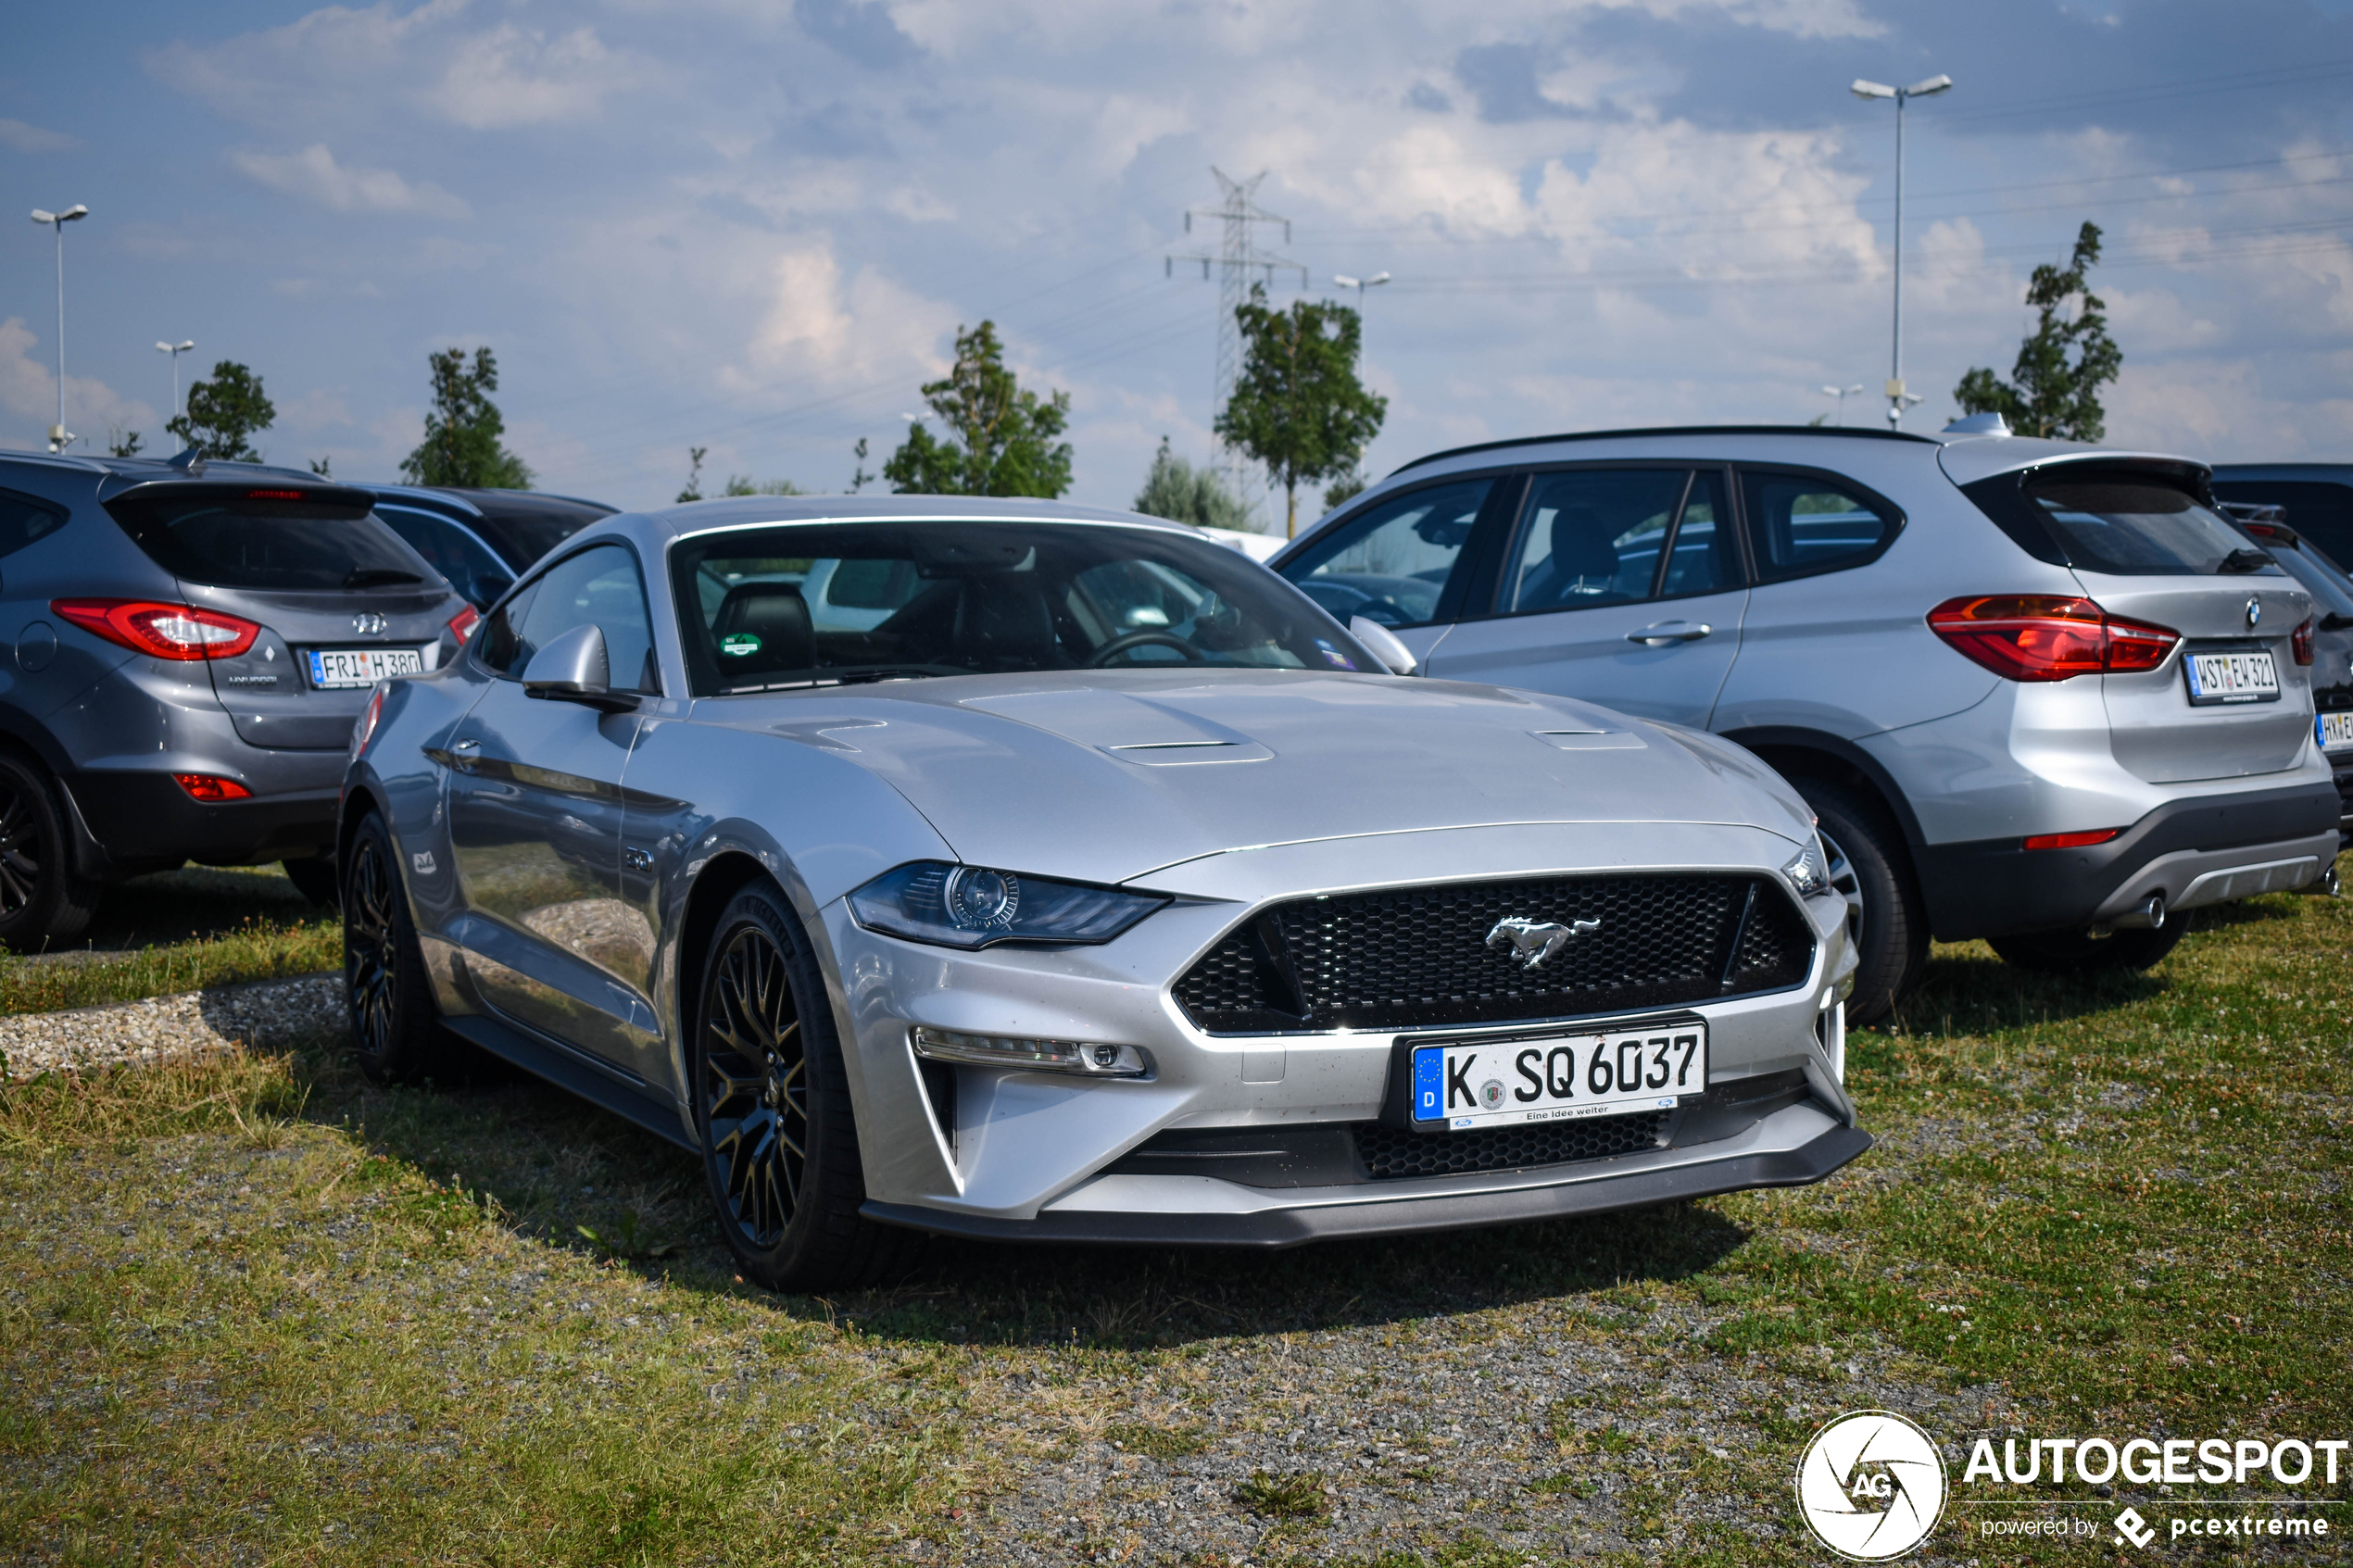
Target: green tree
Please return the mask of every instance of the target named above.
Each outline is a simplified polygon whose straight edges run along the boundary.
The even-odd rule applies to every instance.
[[[127,432],[116,431],[109,440],[107,448],[110,456],[120,458],[130,458],[137,456],[144,446],[144,438],[141,433],[134,431]]]
[[[700,487],[700,474],[708,448],[701,446],[690,447],[690,472],[687,482],[676,497],[677,504],[687,504],[704,499]]]
[[[423,442],[403,460],[402,473],[412,483],[471,488],[530,489],[534,476],[526,464],[502,446],[503,416],[487,395],[497,389],[497,370],[492,349],[483,346],[476,348],[470,367],[463,349],[453,348],[429,356],[433,388],[433,406],[426,414]]]
[[[759,495],[786,496],[800,495],[807,493],[788,479],[773,479],[755,482],[749,475],[729,475],[722,494],[732,498]]]
[[[920,420],[912,425],[907,439],[884,464],[881,476],[898,492],[945,495],[1057,497],[1070,487],[1072,447],[1057,439],[1066,428],[1071,397],[1066,392],[1053,392],[1048,399],[1020,388],[1014,374],[1002,364],[1002,349],[992,320],[984,320],[975,331],[957,334],[955,364],[948,379],[924,385],[921,395],[955,440],[935,439]]]
[[[2068,267],[2043,263],[2032,273],[2025,303],[2040,310],[2037,330],[2023,341],[2008,384],[1986,368],[1971,368],[1955,389],[1956,399],[1966,413],[1997,412],[2019,434],[2095,443],[2104,439],[2104,414],[2098,389],[2119,377],[2122,352],[2108,334],[2104,302],[2087,288],[2087,272],[2099,260],[2101,230],[2087,220],[2082,226]],[[2071,299],[2079,302],[2071,313],[2062,316]]]
[[[1298,486],[1353,473],[1386,416],[1386,399],[1365,390],[1356,374],[1362,326],[1356,310],[1334,303],[1300,300],[1285,312],[1269,307],[1263,284],[1236,311],[1244,344],[1244,363],[1233,393],[1214,422],[1217,433],[1265,466],[1286,493],[1286,533],[1296,535]]]
[[[1353,469],[1327,488],[1324,493],[1324,503],[1327,512],[1337,508],[1367,488],[1367,481],[1361,470]]]
[[[187,448],[192,447],[206,460],[260,462],[261,455],[248,438],[271,425],[276,410],[264,393],[262,380],[243,364],[223,360],[215,365],[210,381],[195,381],[188,389],[185,412],[167,421],[166,430]]]
[[[1134,511],[1202,526],[1250,532],[1252,522],[1243,506],[1211,466],[1195,467],[1185,458],[1174,456],[1169,439],[1164,435],[1143,485],[1133,501]]]

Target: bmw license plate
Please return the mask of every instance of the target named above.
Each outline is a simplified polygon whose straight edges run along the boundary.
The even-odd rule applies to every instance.
[[[2273,656],[2269,650],[2192,653],[2183,661],[2190,702],[2195,706],[2277,701],[2282,694]]]
[[[2318,743],[2324,751],[2353,749],[2353,711],[2337,711],[2320,714],[2316,718],[2315,731]]]
[[[312,685],[316,688],[330,689],[373,686],[380,680],[393,676],[417,674],[422,671],[422,651],[414,648],[368,648],[364,649],[310,649],[308,653]]]
[[[1411,1116],[1418,1125],[1459,1130],[1574,1119],[1675,1108],[1682,1096],[1703,1094],[1707,1085],[1707,1035],[1705,1021],[1692,1019],[1589,1034],[1536,1035],[1433,1043],[1412,1049]]]

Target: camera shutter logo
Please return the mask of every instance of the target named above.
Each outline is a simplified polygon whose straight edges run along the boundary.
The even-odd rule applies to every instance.
[[[1906,1418],[1889,1411],[1863,1411],[1839,1415],[1814,1434],[1800,1461],[1795,1482],[1799,1511],[1818,1540],[1836,1553],[1857,1562],[1881,1562],[1899,1557],[1918,1547],[1932,1530],[1946,1499],[1947,1483],[1943,1459],[1928,1434]]]

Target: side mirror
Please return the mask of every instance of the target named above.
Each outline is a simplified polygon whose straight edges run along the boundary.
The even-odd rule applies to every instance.
[[[1418,669],[1419,659],[1388,627],[1361,615],[1352,617],[1348,628],[1352,635],[1393,673],[1402,676],[1414,675]]]
[[[591,622],[566,633],[535,653],[522,673],[526,696],[573,702],[606,712],[632,711],[639,706],[636,694],[611,691],[606,642],[600,627]]]

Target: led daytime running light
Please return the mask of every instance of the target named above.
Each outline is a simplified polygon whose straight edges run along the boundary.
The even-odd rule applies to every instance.
[[[919,1025],[912,1032],[916,1055],[930,1060],[968,1065],[996,1066],[1108,1077],[1144,1077],[1151,1073],[1151,1058],[1138,1047],[1026,1037],[975,1035]]]

